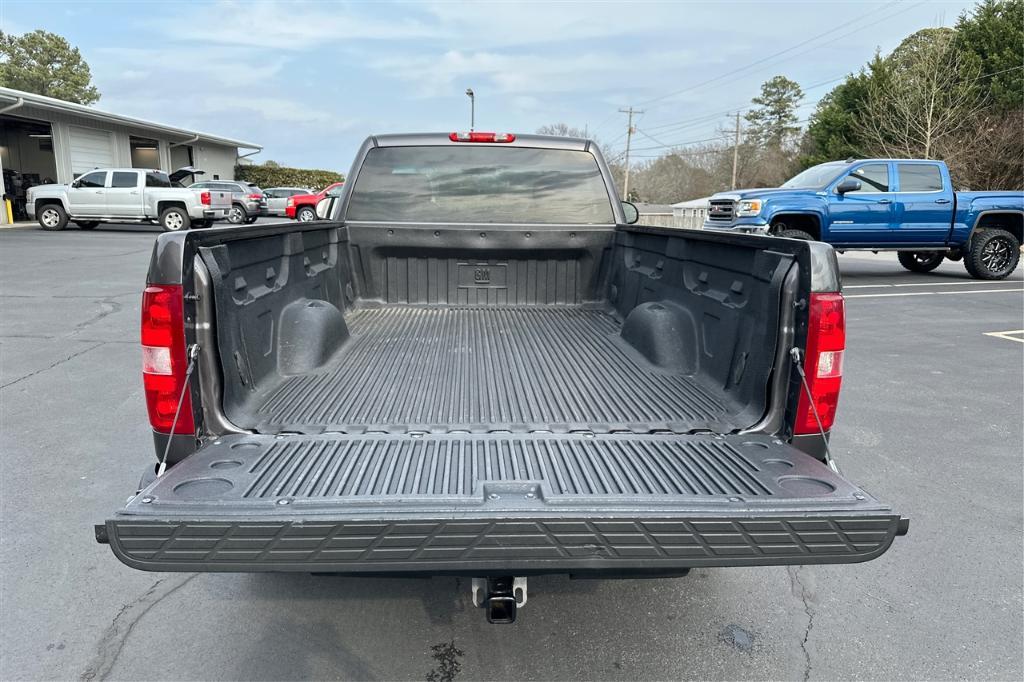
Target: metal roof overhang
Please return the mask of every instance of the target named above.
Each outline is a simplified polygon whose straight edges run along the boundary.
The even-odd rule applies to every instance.
[[[25,105],[44,110],[90,118],[96,121],[114,123],[164,134],[168,136],[178,136],[185,139],[171,141],[184,143],[201,140],[224,145],[259,150],[263,150],[262,146],[249,142],[171,126],[141,119],[115,114],[86,106],[36,94],[4,87],[0,87],[0,108],[23,101]]]

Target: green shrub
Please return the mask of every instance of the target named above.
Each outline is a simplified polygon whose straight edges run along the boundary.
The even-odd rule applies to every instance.
[[[305,169],[259,165],[236,165],[235,170],[235,180],[252,183],[262,188],[279,187],[307,187],[315,191],[321,190],[330,184],[344,180],[344,175],[332,171],[311,169]]]

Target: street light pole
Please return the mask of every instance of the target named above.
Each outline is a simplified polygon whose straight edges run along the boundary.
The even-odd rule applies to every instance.
[[[470,98],[471,104],[471,122],[470,131],[473,132],[475,125],[475,94],[472,88],[466,88],[465,94]]]

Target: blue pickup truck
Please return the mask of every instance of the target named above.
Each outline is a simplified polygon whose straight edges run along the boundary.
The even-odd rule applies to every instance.
[[[704,229],[761,234],[827,242],[841,252],[846,250],[897,251],[901,265],[917,273],[936,269],[944,259],[962,260],[970,276],[980,279],[1004,279],[1018,266],[1024,221],[1024,195],[1021,191],[954,192],[947,166],[941,161],[892,159],[847,160],[821,164],[805,170],[777,188],[741,190],[720,193],[711,197]]]

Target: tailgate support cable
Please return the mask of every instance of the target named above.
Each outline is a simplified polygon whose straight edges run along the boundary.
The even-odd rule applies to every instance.
[[[839,473],[839,470],[830,451],[828,439],[814,401],[802,364],[802,355],[799,348],[795,347],[791,349],[790,354],[793,360],[797,371],[800,376],[803,388],[823,441],[825,452],[825,462],[834,472]]]
[[[157,477],[162,476],[166,469],[166,462],[172,442],[174,431],[186,393],[189,389],[191,375],[194,370],[198,356],[199,344],[192,344],[188,350],[188,356],[189,360],[185,374],[182,389],[178,400],[177,405],[168,436],[166,445],[157,470]]]

